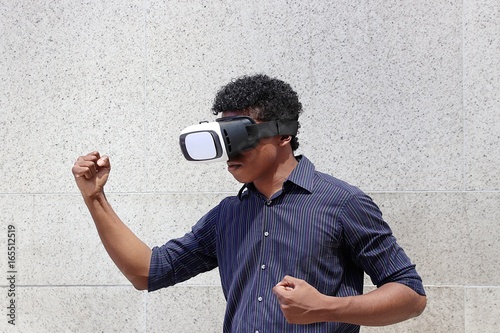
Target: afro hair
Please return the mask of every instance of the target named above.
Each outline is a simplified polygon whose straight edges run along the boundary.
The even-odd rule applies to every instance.
[[[277,120],[298,120],[299,116],[302,111],[302,105],[299,100],[296,92],[292,89],[290,85],[278,79],[261,74],[245,76],[235,79],[220,89],[216,95],[212,108],[213,113],[216,115],[223,112],[230,111],[240,111],[244,114],[251,116],[255,119],[262,122]],[[291,142],[292,149],[296,150],[299,146],[297,138],[294,136]]]

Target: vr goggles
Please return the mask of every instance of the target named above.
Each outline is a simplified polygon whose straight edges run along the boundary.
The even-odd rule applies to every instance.
[[[282,120],[260,123],[256,124],[252,118],[243,116],[217,118],[215,122],[200,122],[199,124],[190,126],[181,131],[180,136],[180,145],[183,155],[188,161],[199,162],[203,162],[226,161],[244,151],[254,148],[258,143],[261,138],[270,137],[278,135],[296,135],[298,130],[298,121],[292,120]]]

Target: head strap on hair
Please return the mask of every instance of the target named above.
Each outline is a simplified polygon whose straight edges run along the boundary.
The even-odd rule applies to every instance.
[[[294,120],[278,120],[276,121],[272,121],[250,125],[246,127],[249,139],[253,140],[257,140],[262,138],[275,136],[278,135],[287,135],[296,136],[298,129],[298,121]]]

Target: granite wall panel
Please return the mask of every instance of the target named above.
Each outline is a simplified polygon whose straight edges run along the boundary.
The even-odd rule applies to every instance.
[[[362,328],[362,332],[495,332],[498,322],[500,208],[500,119],[498,91],[500,87],[499,7],[496,0],[368,2],[274,1],[119,1],[100,2],[6,2],[0,6],[0,164],[3,180],[0,184],[1,244],[7,244],[7,226],[16,227],[16,327],[0,320],[1,332],[132,331],[221,332],[224,304],[217,270],[202,274],[180,285],[150,294],[133,290],[106,253],[69,170],[78,156],[94,150],[111,156],[112,169],[106,192],[116,211],[128,226],[151,247],[188,232],[193,223],[224,197],[236,193],[240,186],[229,174],[224,163],[193,165],[184,161],[178,147],[178,132],[185,126],[215,117],[210,110],[214,95],[221,86],[240,75],[262,72],[285,79],[297,90],[304,107],[299,135],[301,146],[298,152],[310,158],[320,171],[327,172],[365,190],[377,201],[396,237],[417,266],[428,293],[428,309],[418,318],[386,328]],[[1,304],[10,302],[8,279],[0,280]],[[5,256],[0,265],[4,275],[11,269]],[[374,288],[366,278],[367,291]]]

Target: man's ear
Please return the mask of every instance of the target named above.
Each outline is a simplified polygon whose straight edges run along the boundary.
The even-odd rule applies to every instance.
[[[280,140],[280,144],[283,145],[284,145],[290,142],[292,138],[292,136],[288,135],[283,135],[285,136],[281,136]]]

